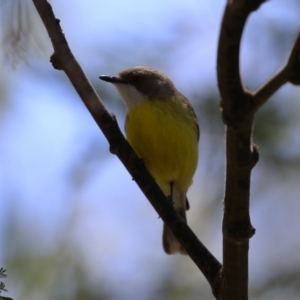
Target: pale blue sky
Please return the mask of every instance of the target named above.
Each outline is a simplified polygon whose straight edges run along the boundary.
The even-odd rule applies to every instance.
[[[24,237],[36,252],[55,248],[59,240],[67,231],[70,246],[84,261],[89,275],[99,280],[115,293],[115,299],[148,299],[149,293],[157,288],[160,279],[170,272],[179,273],[172,279],[187,286],[200,285],[210,296],[210,289],[201,275],[188,258],[177,256],[168,257],[163,252],[161,245],[162,223],[117,158],[109,154],[108,144],[62,72],[55,71],[48,62],[51,49],[49,45],[38,59],[31,57],[26,64],[21,62],[14,71],[5,66],[1,75],[2,89],[8,101],[0,120],[0,165],[0,196],[5,205],[1,212],[2,216],[12,211],[24,233]],[[116,114],[122,129],[124,119],[125,107],[116,105],[120,99],[114,88],[96,80],[98,75],[112,74],[130,66],[144,64],[158,68],[167,73],[185,95],[190,96],[197,92],[205,96],[212,89],[217,92],[216,77],[216,53],[219,28],[225,1],[186,1],[182,0],[128,1],[71,1],[52,0],[53,9],[61,24],[74,54],[97,88],[104,91],[100,95],[110,111]],[[252,190],[252,221],[258,232],[251,241],[250,256],[250,286],[258,285],[266,275],[276,271],[278,261],[292,266],[296,263],[287,256],[287,251],[293,247],[300,248],[300,240],[298,232],[300,204],[296,178],[284,187],[271,191],[268,179],[261,181],[264,148],[261,161],[255,169]],[[285,62],[299,26],[299,6],[296,1],[273,0],[265,4],[260,11],[251,17],[244,35],[241,60],[242,70],[247,86],[254,87],[267,78]],[[202,124],[202,136],[200,142],[200,162],[189,196],[192,208],[188,215],[192,227],[207,246],[221,261],[221,199],[215,222],[208,228],[200,228],[198,218],[206,220],[205,208],[217,187],[223,186],[223,180],[216,182],[206,167],[215,161],[210,155],[211,146],[208,129]],[[280,91],[281,98],[274,100],[280,104],[283,97],[289,98],[295,114],[299,111],[299,90],[289,86]],[[96,149],[80,181],[72,181],[70,176],[85,155],[89,156],[90,149]],[[218,159],[213,168],[223,173],[223,161]],[[290,147],[297,150],[298,143],[292,135]],[[17,289],[9,288],[12,297],[19,298]],[[272,51],[272,47],[282,44],[281,51]],[[282,200],[288,201],[288,210],[283,209]],[[223,140],[218,140],[217,147],[223,147]],[[275,172],[269,169],[271,178]],[[299,126],[296,121],[294,133]],[[136,289],[141,291],[137,297]],[[5,226],[5,217],[1,221]]]

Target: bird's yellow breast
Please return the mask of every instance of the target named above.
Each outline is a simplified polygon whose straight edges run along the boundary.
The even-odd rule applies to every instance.
[[[148,100],[129,110],[127,114],[125,125],[125,129],[128,141],[134,149],[138,156],[143,159],[147,168],[160,186],[165,185],[173,181],[175,186],[180,191],[186,191],[192,182],[192,178],[197,167],[198,155],[198,137],[196,121],[194,116],[187,105],[175,99],[168,99],[168,101],[164,100]]]

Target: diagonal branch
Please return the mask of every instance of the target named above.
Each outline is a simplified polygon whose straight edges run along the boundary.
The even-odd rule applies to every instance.
[[[295,42],[286,66],[275,75],[271,78],[256,91],[253,93],[255,109],[259,109],[278,89],[288,82],[289,82],[295,85],[300,85],[300,32],[299,32]]]
[[[256,91],[253,93],[255,109],[257,110],[265,103],[266,103],[269,98],[280,88],[285,84],[288,82],[286,68],[283,68],[276,74],[272,77],[265,83]]]
[[[56,61],[64,71],[99,127],[109,142],[111,151],[116,154],[148,199],[161,218],[166,224],[204,275],[210,284],[215,294],[217,294],[218,275],[220,270],[221,265],[217,260],[198,239],[169,202],[157,185],[141,161],[134,152],[122,134],[116,121],[115,117],[108,113],[104,106],[87,79],[80,66],[71,52],[64,35],[59,24],[59,20],[55,18],[52,8],[46,0],[32,0],[48,32],[55,51],[54,57]]]

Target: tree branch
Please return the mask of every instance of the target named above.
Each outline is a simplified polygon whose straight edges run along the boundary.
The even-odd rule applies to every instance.
[[[278,89],[288,82],[289,82],[295,85],[300,85],[300,32],[299,32],[287,63],[285,67],[253,93],[254,101],[254,105],[256,110],[264,104]]]
[[[251,171],[258,160],[258,148],[252,144],[252,133],[253,121],[255,113],[269,98],[274,93],[284,84],[288,82],[296,85],[300,85],[300,33],[297,38],[286,66],[255,92],[251,93],[242,86],[239,69],[239,58],[241,38],[249,14],[257,9],[265,0],[233,0],[228,2],[224,13],[219,40],[217,67],[219,88],[221,96],[221,104],[222,114],[226,128],[226,179],[224,205],[223,230],[223,261],[221,294],[224,300],[234,299],[239,300],[248,300],[248,260],[249,240],[255,231],[251,224],[249,212],[250,184]]]
[[[250,178],[252,169],[258,159],[258,149],[252,143],[252,132],[254,113],[253,97],[251,93],[244,88],[241,81],[239,68],[240,46],[242,34],[247,20],[251,12],[257,9],[265,1],[259,0],[233,0],[227,2],[222,22],[218,48],[217,69],[218,80],[221,97],[221,104],[222,114],[226,127],[226,175],[223,224],[223,261],[221,294],[224,300],[244,300],[248,299],[248,258],[249,240],[254,233],[254,229],[251,224],[249,212]]]
[[[276,74],[272,77],[256,91],[253,93],[255,109],[258,110],[275,92],[285,84],[288,82],[286,68],[283,68]]]
[[[204,275],[210,284],[215,294],[217,294],[219,273],[221,265],[217,260],[198,239],[173,207],[157,185],[154,180],[146,169],[142,161],[137,156],[124,137],[121,132],[114,116],[108,113],[104,106],[92,87],[72,53],[69,47],[59,24],[59,20],[55,18],[52,8],[46,0],[32,0],[47,30],[54,48],[55,54],[55,60],[64,71],[89,111],[107,139],[110,145],[111,152],[116,154],[148,199],[161,218],[166,224]]]

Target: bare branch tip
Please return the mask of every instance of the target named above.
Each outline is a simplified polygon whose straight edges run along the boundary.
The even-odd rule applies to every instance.
[[[251,164],[251,168],[252,168],[256,165],[259,160],[259,147],[255,144],[253,144],[252,147],[252,154],[251,159],[252,163]]]
[[[294,63],[290,70],[290,75],[289,73],[288,81],[294,85],[300,85],[300,53],[299,53],[297,61]]]
[[[251,12],[258,10],[261,5],[270,0],[248,0],[247,3],[249,6],[250,11],[253,11]]]
[[[111,119],[112,117],[113,122],[117,122],[117,119],[115,114],[111,113],[110,112]]]
[[[56,54],[54,52],[50,57],[50,61],[54,69],[59,70],[63,70],[62,65],[59,60]]]
[[[249,221],[246,222],[235,222],[228,227],[224,232],[224,236],[226,236],[226,238],[231,240],[235,242],[236,243],[240,243],[251,238],[255,233],[256,230],[255,229]]]
[[[228,4],[233,6],[242,8],[248,12],[252,12],[258,10],[260,6],[270,0],[246,0],[242,1],[238,0],[230,0],[232,1],[228,1]]]

